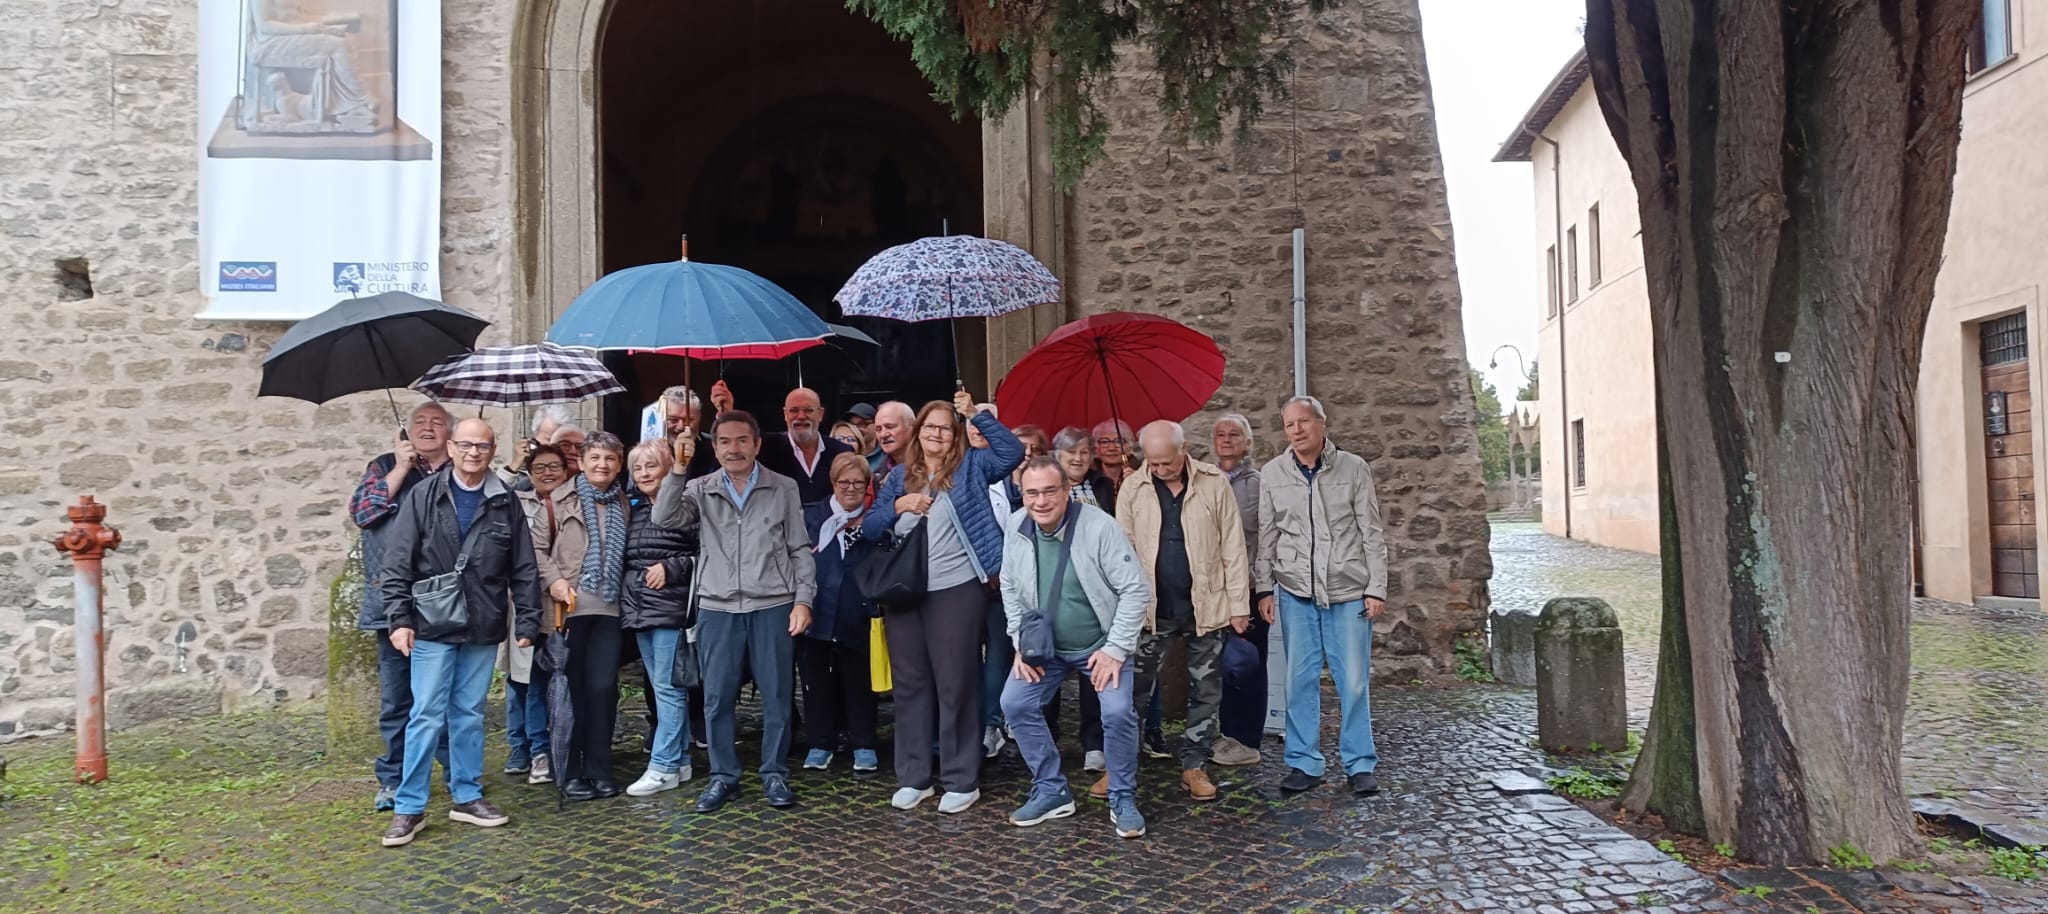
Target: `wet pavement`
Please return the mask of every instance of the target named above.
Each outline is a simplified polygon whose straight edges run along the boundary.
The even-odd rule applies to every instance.
[[[1905,730],[1905,774],[1909,794],[1981,807],[2020,822],[2048,828],[2048,713],[2048,615],[1994,610],[1921,599],[1914,603],[1910,700]],[[1495,606],[1539,608],[1549,598],[1568,595],[1601,597],[1614,606],[1623,629],[1632,724],[1640,729],[1648,714],[1653,691],[1660,604],[1660,573],[1657,557],[1548,536],[1534,523],[1495,523],[1493,542],[1495,574],[1490,587]]]

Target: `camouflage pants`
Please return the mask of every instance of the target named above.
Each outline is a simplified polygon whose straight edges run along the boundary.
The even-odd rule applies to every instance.
[[[1134,695],[1142,708],[1155,687],[1169,638],[1186,639],[1188,651],[1189,688],[1186,729],[1180,739],[1177,754],[1185,771],[1201,768],[1208,759],[1211,747],[1220,734],[1220,712],[1222,700],[1222,655],[1229,628],[1223,628],[1198,637],[1193,620],[1159,619],[1155,631],[1141,634],[1138,653]]]

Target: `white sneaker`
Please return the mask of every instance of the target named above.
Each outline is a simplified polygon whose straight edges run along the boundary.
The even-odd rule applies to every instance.
[[[1084,771],[1093,772],[1101,772],[1106,771],[1106,758],[1103,750],[1090,750],[1084,756]]]
[[[650,768],[635,782],[626,789],[626,794],[635,797],[643,797],[674,789],[680,785],[682,778],[677,774],[660,772]]]
[[[915,808],[924,801],[936,795],[934,789],[929,787],[920,789],[906,787],[898,790],[892,798],[891,804],[894,808],[907,811]]]
[[[678,784],[683,783],[687,783],[693,779],[693,769],[691,764],[686,763],[681,765],[676,776]]]
[[[997,758],[1007,741],[1002,726],[987,726],[984,732],[983,747],[985,751],[985,758]]]
[[[980,791],[976,789],[965,793],[953,792],[949,791],[942,797],[938,807],[938,812],[945,814],[957,814],[965,811],[974,805],[980,797]]]

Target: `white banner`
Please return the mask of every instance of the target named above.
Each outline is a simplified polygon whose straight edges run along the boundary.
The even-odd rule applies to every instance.
[[[316,313],[347,297],[396,290],[438,300],[441,118],[441,8],[429,0],[199,0],[199,252],[205,305],[201,319],[296,320]]]

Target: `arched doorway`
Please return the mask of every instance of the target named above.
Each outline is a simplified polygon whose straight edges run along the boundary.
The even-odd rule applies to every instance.
[[[946,327],[843,319],[830,298],[853,269],[886,246],[949,230],[979,232],[982,227],[982,126],[954,121],[911,64],[907,48],[836,0],[615,0],[603,23],[594,63],[599,227],[596,257],[602,272],[676,258],[679,237],[688,234],[692,259],[741,266],[780,284],[829,321],[855,324],[881,341],[880,351],[857,359],[819,350],[795,360],[692,365],[690,381],[701,393],[722,372],[745,407],[773,426],[782,394],[801,380],[820,391],[834,417],[856,401],[944,398],[952,389]],[[632,393],[607,408],[607,426],[632,429],[640,406],[685,376],[681,358],[619,355],[613,368]],[[967,377],[983,377],[984,329],[964,321],[958,329]]]

